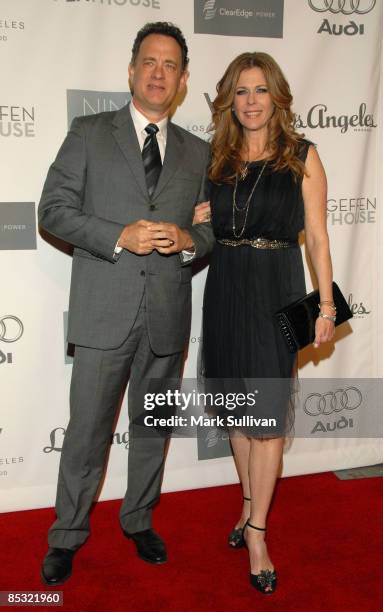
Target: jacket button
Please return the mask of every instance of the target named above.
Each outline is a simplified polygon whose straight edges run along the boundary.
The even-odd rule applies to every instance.
[[[145,271],[143,270],[141,270],[140,274],[141,276],[145,276]]]
[[[156,206],[153,204],[150,205],[150,210],[152,211],[156,210]]]

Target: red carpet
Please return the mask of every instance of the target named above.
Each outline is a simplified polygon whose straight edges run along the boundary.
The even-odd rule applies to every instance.
[[[164,494],[155,513],[155,527],[167,542],[169,558],[168,564],[153,567],[137,558],[133,544],[122,536],[118,522],[119,501],[98,503],[92,515],[92,536],[75,557],[73,577],[63,586],[65,610],[170,611],[198,611],[223,612],[236,610],[321,611],[365,610],[369,612],[383,609],[382,573],[382,508],[383,478],[371,478],[360,480],[340,481],[331,473],[322,474],[282,479],[279,483],[268,526],[268,541],[270,553],[279,575],[279,586],[274,595],[264,597],[249,585],[247,551],[228,549],[226,539],[239,513],[240,491],[238,485]],[[0,590],[46,590],[39,578],[40,563],[46,551],[46,532],[54,517],[53,509],[0,514],[1,535],[0,564]]]

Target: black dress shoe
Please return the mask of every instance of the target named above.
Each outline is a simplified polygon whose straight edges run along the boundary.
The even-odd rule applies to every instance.
[[[76,551],[63,548],[49,548],[41,569],[41,576],[44,583],[49,586],[54,586],[63,584],[71,575],[72,571],[72,560]]]
[[[161,538],[152,529],[148,529],[135,533],[131,533],[124,531],[125,536],[133,540],[136,546],[138,556],[145,561],[154,564],[161,564],[167,562],[167,555],[165,545]]]

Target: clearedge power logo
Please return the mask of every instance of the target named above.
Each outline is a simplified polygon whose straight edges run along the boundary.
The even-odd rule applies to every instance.
[[[37,248],[36,239],[36,223],[35,202],[0,202],[0,250],[34,250]]]
[[[283,38],[283,22],[284,0],[194,0],[194,29],[195,33],[237,36]]]

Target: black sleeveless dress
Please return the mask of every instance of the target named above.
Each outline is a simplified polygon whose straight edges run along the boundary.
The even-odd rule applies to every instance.
[[[302,179],[295,179],[291,171],[273,171],[270,162],[265,167],[250,202],[244,233],[237,239],[233,233],[233,184],[212,184],[210,196],[212,225],[217,241],[212,254],[205,287],[203,308],[202,361],[205,380],[214,379],[214,390],[238,389],[248,391],[254,385],[252,380],[291,379],[297,356],[290,353],[273,316],[276,311],[306,294],[303,263],[297,235],[304,228],[304,207],[302,195]],[[280,426],[279,434],[286,433],[290,386],[285,392],[276,382],[264,388],[263,397],[267,397],[267,405],[245,406],[245,414],[277,415]],[[236,203],[242,209],[264,164],[263,160],[250,163],[248,175],[238,183]],[[296,243],[288,248],[260,249],[245,244],[234,246],[221,244],[218,240],[227,239],[231,241],[259,238]],[[305,162],[310,142],[302,139],[299,157]],[[237,232],[242,228],[245,212],[236,212],[235,216]],[[259,436],[258,426],[254,430],[248,425],[246,433]],[[237,384],[250,378],[251,383]],[[238,382],[231,387],[228,380]]]

